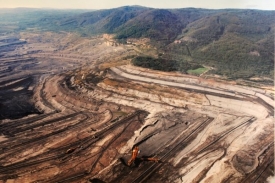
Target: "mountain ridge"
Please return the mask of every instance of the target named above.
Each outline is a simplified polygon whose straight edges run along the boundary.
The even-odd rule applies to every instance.
[[[85,12],[77,11],[70,13],[67,11],[63,12],[58,10],[41,11],[41,16],[36,12],[27,13],[26,18],[19,22],[19,30],[34,27],[44,31],[61,31],[76,32],[83,36],[89,36],[107,33],[116,35],[113,37],[118,41],[126,44],[128,38],[149,38],[149,44],[156,48],[158,53],[157,57],[166,60],[177,60],[181,62],[189,62],[198,65],[205,65],[213,69],[207,73],[221,75],[232,79],[256,77],[270,77],[273,81],[274,71],[274,49],[275,11],[269,10],[233,9],[223,9],[219,10],[195,8],[163,9],[158,9],[139,6],[124,6],[111,9],[107,9]],[[38,15],[34,18],[28,18],[33,16]],[[13,19],[12,15],[8,20]]]
[[[88,15],[87,19],[93,17],[97,14],[106,13],[99,19],[91,24],[87,21],[83,24],[75,18],[73,18],[80,26],[80,32],[83,31],[87,36],[91,33],[107,33],[116,34],[115,38],[121,41],[131,38],[149,38],[151,42],[159,51],[164,59],[179,60],[185,61],[189,60],[198,64],[210,66],[214,68],[210,73],[223,75],[233,79],[242,78],[249,78],[255,76],[267,76],[271,78],[274,74],[274,43],[270,42],[274,39],[275,21],[274,23],[275,11],[236,9],[230,9],[216,10],[189,8],[179,9],[158,9],[142,7],[136,7],[127,6],[114,9],[96,11],[91,13],[78,15],[83,18],[83,15]],[[66,26],[70,27],[70,23]],[[188,52],[185,47],[188,47]]]

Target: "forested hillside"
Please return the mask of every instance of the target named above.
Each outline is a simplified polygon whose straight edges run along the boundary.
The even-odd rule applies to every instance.
[[[209,73],[225,76],[234,79],[238,78],[265,77],[273,78],[274,72],[274,45],[275,11],[247,10],[236,10],[232,9],[218,10],[194,9],[195,8],[179,9],[155,9],[136,6],[132,7],[123,7],[107,10],[103,10],[87,13],[61,20],[58,24],[62,28],[67,30],[74,29],[85,35],[100,33],[113,33],[120,42],[125,42],[129,38],[150,38],[151,42],[159,51],[162,58],[166,60],[176,60],[182,62],[190,62],[214,68]],[[178,70],[186,70],[182,68]]]
[[[159,53],[159,59],[168,60],[173,60],[184,65],[203,65],[211,69],[208,73],[216,74],[234,79],[238,78],[265,77],[273,79],[274,73],[274,40],[275,18],[275,11],[247,10],[226,9],[222,10],[215,10],[188,8],[182,9],[156,9],[137,6],[126,6],[113,9],[109,9],[84,12],[84,10],[68,10],[64,11],[58,10],[45,10],[19,11],[17,24],[11,24],[11,26],[17,26],[17,30],[21,30],[33,28],[44,31],[65,31],[76,32],[83,36],[90,36],[105,33],[114,34],[116,40],[122,43],[126,43],[128,38],[149,38],[151,46],[155,47]],[[1,22],[7,24],[15,19],[7,13],[5,13]],[[180,68],[179,71],[187,69]]]

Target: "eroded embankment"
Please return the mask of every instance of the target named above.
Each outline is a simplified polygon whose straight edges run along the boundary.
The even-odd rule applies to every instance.
[[[273,172],[273,131],[272,100],[267,92],[257,89],[249,89],[236,86],[230,87],[196,78],[187,78],[178,74],[165,74],[160,72],[150,71],[146,72],[131,66],[125,66],[99,71],[83,69],[65,74],[45,77],[41,79],[41,84],[36,87],[34,98],[36,107],[45,114],[25,118],[18,120],[6,120],[0,124],[4,138],[0,143],[1,152],[0,161],[3,166],[0,169],[0,179],[4,181],[27,182],[35,181],[46,182],[83,182],[100,180],[106,182],[234,182],[264,182]],[[131,149],[135,144],[139,147],[140,153],[130,166],[125,165],[131,156]],[[158,161],[147,161],[151,158]]]
[[[153,155],[161,157],[168,152],[170,158],[165,158],[165,165],[158,165],[154,162],[151,168],[147,169],[144,167],[149,166],[150,162],[144,162],[139,169],[131,171],[132,177],[138,177],[133,182],[145,181],[180,182],[220,182],[227,181],[236,182],[245,181],[245,182],[266,180],[267,175],[261,174],[262,176],[255,178],[255,172],[260,172],[264,169],[272,169],[273,165],[268,162],[273,161],[273,156],[274,152],[272,147],[273,137],[273,101],[264,90],[235,86],[228,86],[218,83],[213,83],[207,86],[207,81],[194,82],[199,80],[195,78],[183,79],[183,76],[162,76],[160,72],[149,71],[150,76],[147,78],[147,73],[138,71],[133,69],[129,70],[127,66],[116,68],[112,68],[107,79],[102,80],[93,91],[88,91],[88,95],[100,98],[109,101],[139,108],[149,111],[151,113],[143,127],[135,133],[135,135],[129,143],[132,144],[138,144],[142,149],[140,156],[147,155]],[[208,123],[203,128],[199,128],[194,132],[189,124],[200,124],[187,113],[196,116],[192,111],[197,113],[200,116],[208,116],[214,119]],[[117,175],[113,172],[110,177],[107,174],[112,168],[103,173],[100,177],[107,182],[118,180],[111,177],[127,175],[123,173]],[[185,141],[180,132],[184,132],[192,137]],[[120,167],[122,171],[127,172],[118,161],[115,166],[117,171]],[[176,116],[181,116],[179,122],[175,122]],[[173,141],[183,140],[179,145]],[[166,176],[160,173],[166,170]],[[126,154],[125,158],[130,158]],[[139,170],[144,168],[144,172]],[[175,114],[176,110],[180,113]],[[162,120],[166,121],[164,124]]]
[[[37,181],[44,182],[63,182],[86,181],[88,177],[93,176],[113,162],[119,156],[121,149],[125,147],[127,142],[133,135],[135,130],[139,129],[147,113],[143,111],[117,104],[95,99],[91,97],[78,93],[69,83],[70,78],[64,75],[58,76],[51,76],[43,78],[41,85],[37,86],[35,90],[34,100],[37,108],[45,114],[34,116],[30,116],[17,120],[8,120],[2,121],[0,130],[1,136],[0,148],[1,152],[0,159],[1,164],[0,171],[0,181],[29,182]]]

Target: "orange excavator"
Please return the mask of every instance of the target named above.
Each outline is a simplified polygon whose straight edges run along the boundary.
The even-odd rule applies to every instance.
[[[137,157],[140,152],[140,151],[138,146],[134,146],[132,149],[132,155],[130,159],[128,160],[127,165],[130,166],[137,160],[140,162],[143,161],[150,161],[159,162],[159,159],[154,157],[146,157],[144,156],[140,158]]]

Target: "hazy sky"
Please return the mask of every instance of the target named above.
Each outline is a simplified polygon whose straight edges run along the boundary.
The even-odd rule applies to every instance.
[[[218,9],[227,8],[256,9],[275,10],[275,0],[0,0],[0,8],[30,7],[37,8],[56,8],[69,9],[67,8],[74,9],[106,9],[111,8],[128,5],[139,5],[148,7],[161,8],[179,8],[190,7],[203,8]]]

